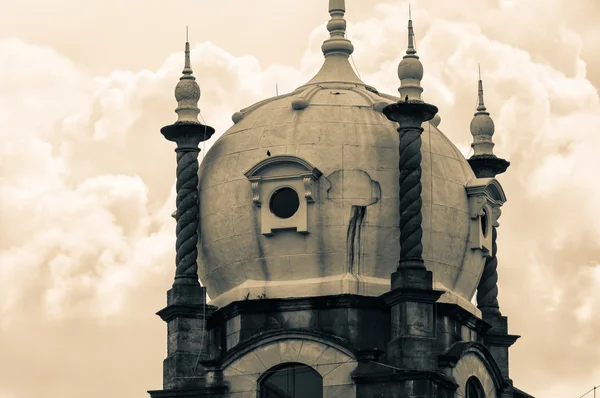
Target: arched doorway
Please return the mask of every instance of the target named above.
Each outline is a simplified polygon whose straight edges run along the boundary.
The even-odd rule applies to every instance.
[[[466,398],[485,398],[485,392],[481,383],[477,377],[473,376],[467,380],[466,387]]]
[[[323,381],[321,375],[311,367],[303,364],[295,363],[286,363],[288,364],[279,365],[265,372],[259,380],[259,398],[323,398]]]

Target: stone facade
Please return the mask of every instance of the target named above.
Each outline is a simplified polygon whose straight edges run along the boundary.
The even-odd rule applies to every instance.
[[[189,384],[188,390],[215,396],[244,397],[257,397],[261,376],[280,364],[295,363],[314,368],[323,377],[323,397],[463,397],[467,379],[475,375],[485,388],[487,397],[506,396],[526,396],[512,393],[512,388],[485,342],[491,326],[456,304],[448,303],[432,303],[431,333],[425,354],[434,360],[425,367],[417,362],[394,363],[386,351],[391,340],[393,317],[388,297],[377,298],[346,294],[342,295],[302,298],[244,300],[232,303],[211,313],[206,324],[207,342],[204,352],[196,354],[202,369],[195,376],[201,382]],[[403,349],[406,353],[422,348],[418,339],[404,341]],[[408,308],[402,312],[405,318],[414,325],[418,310]],[[151,392],[152,397],[166,397],[165,390]],[[197,338],[201,335],[199,331],[194,333]]]

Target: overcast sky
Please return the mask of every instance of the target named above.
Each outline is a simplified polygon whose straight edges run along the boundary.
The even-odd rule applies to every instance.
[[[184,27],[189,24],[193,68],[202,90],[202,117],[221,134],[231,125],[231,113],[275,94],[275,84],[283,94],[305,83],[321,67],[320,43],[326,38],[327,0],[179,1],[175,3],[158,0],[100,1],[52,0],[0,0],[0,384],[0,398],[54,398],[147,397],[146,390],[162,387],[162,361],[166,354],[166,326],[154,313],[165,305],[174,272],[174,186],[175,164],[174,145],[161,136],[159,128],[176,120],[173,90],[183,66]],[[499,178],[508,197],[500,222],[498,243],[501,311],[509,317],[510,333],[523,335],[511,349],[511,374],[516,386],[538,397],[577,398],[600,381],[600,217],[598,213],[600,155],[600,3],[596,0],[419,0],[411,1],[418,51],[425,68],[423,97],[440,108],[441,128],[466,155],[470,148],[469,123],[476,108],[477,63],[481,63],[486,104],[496,124],[495,152],[513,163]],[[353,59],[364,82],[393,95],[399,83],[395,71],[406,46],[407,1],[347,0],[348,36],[356,46]]]

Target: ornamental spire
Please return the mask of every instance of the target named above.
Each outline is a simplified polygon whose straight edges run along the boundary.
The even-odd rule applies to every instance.
[[[401,86],[398,90],[400,94],[401,99],[417,100],[421,101],[421,94],[423,90],[420,84],[423,77],[423,67],[420,61],[415,48],[414,37],[415,37],[413,28],[411,10],[409,4],[408,37],[408,46],[405,54],[398,67],[398,76],[401,82]]]
[[[480,70],[479,69],[478,90],[478,106],[470,125],[470,129],[474,139],[471,145],[474,151],[474,156],[485,155],[490,156],[494,156],[493,151],[494,144],[492,138],[495,128],[492,118],[489,115],[484,104],[483,87]]]
[[[477,110],[478,112],[482,112],[486,111],[486,108],[484,104],[483,92],[483,88],[481,76],[481,72],[480,65],[478,65],[478,72],[479,76],[478,85],[478,105]]]
[[[492,139],[495,131],[494,123],[484,104],[484,95],[480,68],[479,70],[478,89],[478,103],[476,111],[470,125],[470,130],[473,137],[473,141],[471,145],[473,149],[473,154],[468,160],[474,172],[478,178],[484,178],[493,177],[506,171],[510,163],[503,159],[499,158],[492,152],[495,145]]]
[[[188,32],[186,27],[185,60],[184,67],[180,80],[175,89],[175,97],[178,103],[178,106],[175,111],[178,116],[178,122],[186,122],[199,123],[198,118],[199,111],[198,104],[201,94],[199,86],[195,80],[191,66],[190,57],[190,48],[189,41],[187,41]]]
[[[408,55],[413,55],[413,53],[418,60],[418,56],[416,56],[416,51],[414,43],[414,31],[412,23],[411,8],[410,2],[409,4],[409,10],[408,31],[408,47],[406,53]]]
[[[331,18],[327,25],[327,28],[330,33],[330,38],[323,43],[322,48],[323,53],[326,57],[330,55],[337,54],[348,56],[353,53],[354,48],[351,42],[345,38],[346,30],[346,20],[344,19],[345,11],[345,0],[329,0],[329,11]]]

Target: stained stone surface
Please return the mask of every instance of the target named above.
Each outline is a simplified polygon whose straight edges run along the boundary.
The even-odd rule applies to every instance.
[[[302,110],[292,109],[293,95],[273,98],[250,110],[217,141],[205,156],[200,167],[200,213],[199,276],[214,304],[222,306],[246,296],[295,297],[348,293],[377,296],[389,290],[389,278],[399,262],[398,135],[396,125],[372,107],[380,101],[394,102],[392,97],[379,95],[358,84],[323,83],[318,86],[309,86],[308,106]],[[435,287],[449,292],[441,301],[454,302],[477,312],[470,303],[482,271],[483,258],[467,246],[469,223],[467,196],[463,185],[475,175],[460,151],[431,123],[423,123],[423,239],[425,264],[433,273]],[[261,209],[253,203],[251,185],[244,173],[268,156],[267,151],[273,156],[286,154],[302,158],[324,173],[313,188],[319,192],[314,203],[308,203],[308,234],[292,231],[280,231],[271,236],[261,235]],[[364,208],[361,219],[356,218],[358,206]]]
[[[483,386],[487,398],[488,397],[496,397],[496,389],[493,380],[488,371],[485,365],[478,356],[472,353],[468,353],[461,357],[454,367],[447,370],[448,375],[458,384],[458,388],[456,392],[457,396],[466,396],[466,384],[468,379],[473,376],[477,377]]]
[[[351,378],[352,372],[356,369],[357,363],[355,359],[333,346],[323,342],[298,339],[283,339],[272,341],[254,349],[227,365],[223,371],[224,379],[229,388],[229,396],[240,397],[253,396],[255,398],[260,375],[274,366],[283,363],[298,363],[310,366],[322,376],[324,389],[324,398],[339,397],[348,397],[355,396],[355,386]]]

